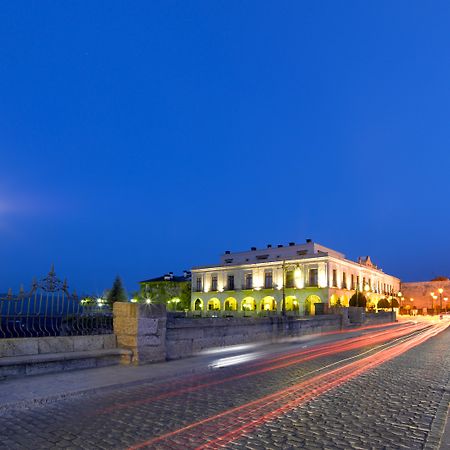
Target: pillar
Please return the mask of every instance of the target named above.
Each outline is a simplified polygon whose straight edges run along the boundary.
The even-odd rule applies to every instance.
[[[155,304],[146,305],[148,304],[117,302],[113,304],[113,322],[114,332],[117,338],[118,347],[131,350],[133,354],[131,361],[132,364],[137,365],[166,360],[166,325],[167,317],[165,305]]]

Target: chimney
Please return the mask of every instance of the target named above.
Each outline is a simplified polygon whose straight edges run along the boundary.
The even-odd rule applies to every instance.
[[[291,242],[290,241],[289,246],[295,246],[295,242]]]
[[[277,246],[278,248],[282,248],[284,246],[282,244],[278,244]]]
[[[251,247],[251,251],[256,251],[256,247]]]
[[[313,241],[310,239],[306,239],[306,243],[310,243]]]
[[[267,248],[272,248],[272,244],[267,244]]]
[[[228,250],[224,252],[226,253],[224,254],[230,254],[230,251]]]

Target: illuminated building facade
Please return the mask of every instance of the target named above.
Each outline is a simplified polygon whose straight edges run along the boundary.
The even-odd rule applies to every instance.
[[[403,311],[407,313],[418,309],[420,314],[431,314],[439,312],[441,310],[449,310],[450,306],[449,302],[450,294],[450,280],[445,277],[439,277],[436,279],[431,281],[419,282],[402,282],[401,287],[402,295],[400,305]]]
[[[232,253],[228,251],[221,257],[221,263],[214,266],[198,267],[192,268],[191,310],[228,313],[233,311],[251,314],[266,313],[270,311],[282,311],[284,299],[286,313],[304,315],[318,314],[335,305],[348,306],[349,300],[356,291],[364,292],[368,300],[368,306],[376,307],[378,300],[383,297],[396,294],[399,290],[400,279],[386,274],[372,263],[369,257],[359,258],[358,262],[347,260],[343,254],[313,242],[308,239],[305,244],[290,243],[286,246],[281,245],[258,249],[252,247],[250,251]]]

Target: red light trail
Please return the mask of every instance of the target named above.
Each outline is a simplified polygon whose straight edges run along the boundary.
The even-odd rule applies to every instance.
[[[153,447],[157,444],[165,444],[173,448],[181,448],[214,449],[221,448],[243,435],[310,400],[398,356],[434,336],[446,328],[449,324],[438,324],[431,327],[422,328],[416,327],[415,334],[402,337],[399,343],[391,343],[375,353],[308,379],[274,393],[245,404],[227,410],[181,428],[150,439],[130,447],[130,450]],[[172,439],[177,438],[176,442]]]
[[[429,325],[415,324],[410,323],[393,329],[383,330],[373,334],[356,337],[333,343],[321,344],[308,349],[292,352],[286,355],[278,356],[251,364],[242,366],[253,370],[223,378],[211,380],[211,374],[197,378],[193,377],[186,381],[177,389],[173,389],[176,385],[172,385],[172,389],[168,392],[157,394],[152,391],[148,392],[146,398],[141,398],[137,400],[119,404],[93,412],[92,414],[104,414],[144,404],[147,404],[161,400],[201,390],[210,387],[269,372],[325,356],[333,355],[337,353],[353,350],[369,345],[374,345],[389,341],[403,336],[409,333],[422,329]],[[210,380],[193,386],[185,386],[189,382],[198,382],[205,379]]]

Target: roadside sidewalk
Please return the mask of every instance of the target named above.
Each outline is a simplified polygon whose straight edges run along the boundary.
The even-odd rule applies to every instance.
[[[8,379],[0,381],[0,415],[7,411],[41,405],[57,401],[69,397],[102,391],[121,386],[166,380],[176,376],[203,373],[209,371],[208,362],[208,357],[202,355],[185,359],[140,366],[111,366],[99,368],[82,369],[80,370]]]

